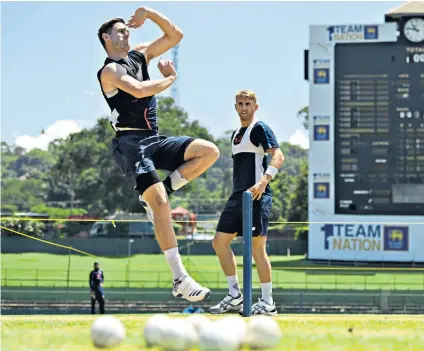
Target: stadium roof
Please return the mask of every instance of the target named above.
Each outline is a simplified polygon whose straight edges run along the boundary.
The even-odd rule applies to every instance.
[[[420,16],[424,15],[424,1],[410,1],[398,7],[392,9],[387,13],[385,15],[386,17],[399,18],[405,16],[421,15]]]

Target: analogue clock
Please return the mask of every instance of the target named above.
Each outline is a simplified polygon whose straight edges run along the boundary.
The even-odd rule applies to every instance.
[[[410,41],[415,43],[419,43],[423,41],[424,41],[424,19],[420,18],[410,18],[405,24],[403,30],[405,37]]]

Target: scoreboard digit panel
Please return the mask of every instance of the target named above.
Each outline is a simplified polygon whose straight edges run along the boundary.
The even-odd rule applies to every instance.
[[[365,44],[344,44],[335,46],[335,199],[335,214],[408,215],[424,215],[424,47],[410,47],[397,43],[367,43]]]

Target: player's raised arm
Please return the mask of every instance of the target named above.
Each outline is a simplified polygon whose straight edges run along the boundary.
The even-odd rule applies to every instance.
[[[158,66],[165,78],[155,80],[143,81],[139,81],[130,76],[122,66],[115,63],[112,63],[108,65],[103,69],[101,77],[102,82],[112,85],[128,93],[137,98],[141,98],[157,94],[167,89],[176,79],[176,73],[172,64],[167,61],[165,63],[159,62]]]
[[[141,52],[145,55],[147,63],[152,59],[161,55],[179,43],[183,37],[183,33],[181,29],[173,23],[164,15],[148,7],[140,7],[130,19],[127,24],[129,28],[138,28],[142,26],[147,18],[149,19],[158,25],[164,34],[153,42],[138,44],[134,49]]]

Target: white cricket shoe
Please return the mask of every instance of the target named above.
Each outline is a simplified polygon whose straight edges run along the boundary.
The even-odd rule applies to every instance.
[[[252,309],[252,315],[265,315],[272,316],[277,315],[277,311],[276,306],[274,301],[272,304],[267,303],[266,301],[262,299],[258,299],[257,303],[253,304]],[[239,312],[240,315],[243,315],[243,308],[241,308]]]
[[[178,297],[183,298],[191,302],[198,302],[203,300],[209,297],[211,293],[210,289],[204,287],[199,284],[192,278],[186,275],[173,282],[173,288],[172,293],[174,297]]]
[[[139,195],[139,200],[141,204],[144,208],[147,214],[148,219],[153,223],[154,223],[154,218],[152,209],[149,207],[147,203],[143,200],[141,195]]]
[[[230,295],[225,296],[223,300],[216,305],[212,307],[210,307],[209,312],[212,314],[223,314],[230,311],[239,311],[242,309],[243,303],[243,296],[244,295],[240,294],[236,297],[234,297]]]

